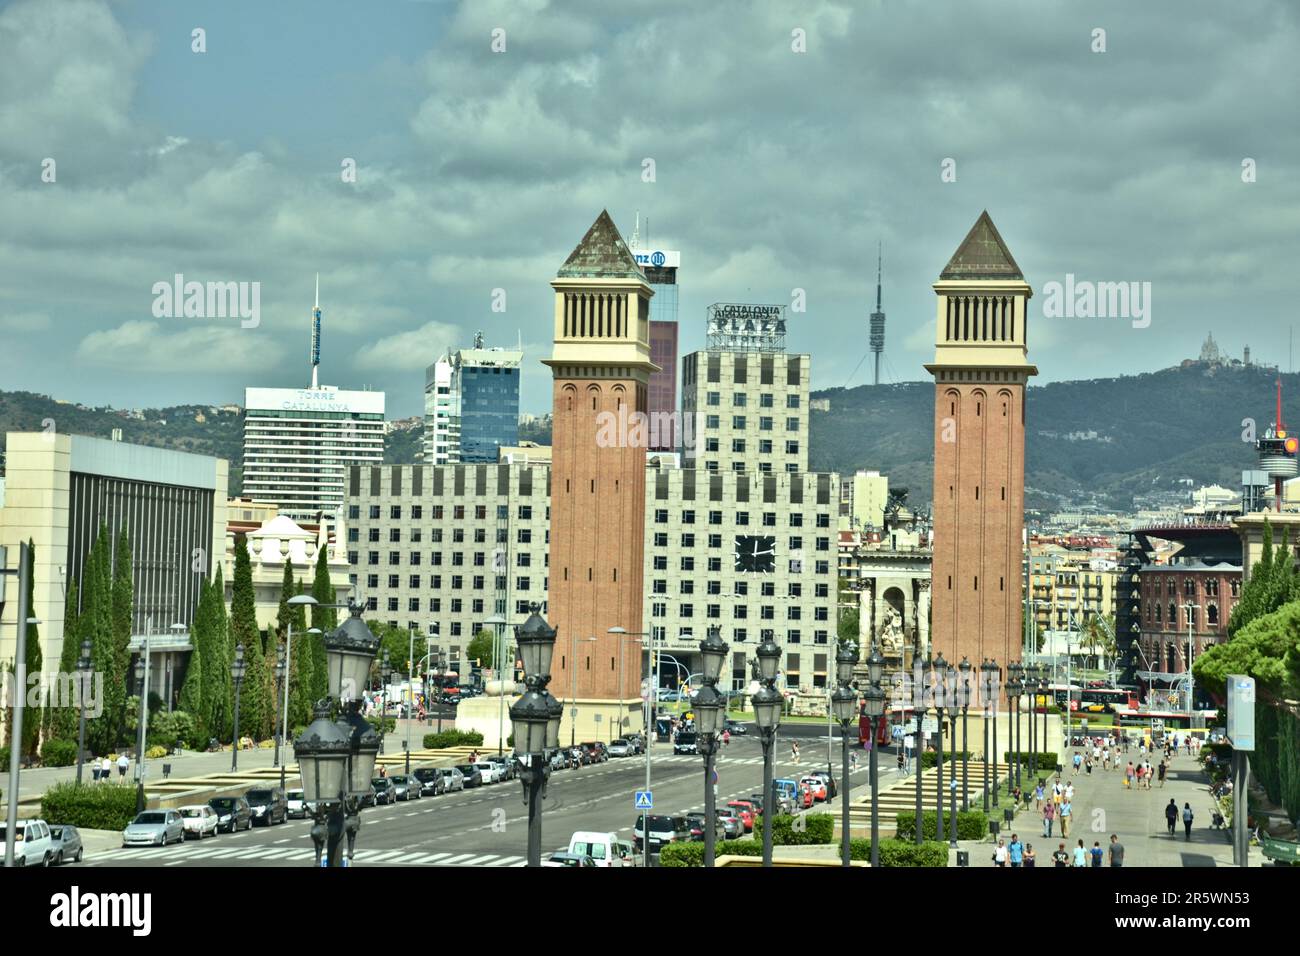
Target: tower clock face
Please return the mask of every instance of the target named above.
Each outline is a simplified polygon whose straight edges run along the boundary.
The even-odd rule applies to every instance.
[[[773,573],[776,569],[775,536],[737,535],[735,541],[735,571],[740,572]]]

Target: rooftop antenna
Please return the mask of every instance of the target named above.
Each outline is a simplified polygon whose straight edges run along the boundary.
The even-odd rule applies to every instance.
[[[318,386],[318,369],[320,357],[321,311],[319,305],[319,273],[317,273],[315,283],[315,297],[312,315],[312,327],[310,357],[312,375],[311,388],[315,390]]]
[[[634,229],[631,236],[629,244],[630,249],[635,250],[639,248],[639,241],[640,221],[639,210],[637,210],[634,225]]]

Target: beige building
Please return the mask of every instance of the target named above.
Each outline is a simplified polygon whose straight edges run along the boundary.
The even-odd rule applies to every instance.
[[[223,459],[84,436],[45,432],[10,432],[6,437],[6,477],[0,509],[0,545],[6,546],[8,566],[17,568],[20,542],[32,541],[35,547],[33,616],[38,618],[45,672],[56,672],[62,651],[66,590],[75,582],[80,590],[87,559],[102,525],[113,535],[125,527],[131,549],[134,602],[132,650],[142,647],[144,634],[151,635],[152,682],[167,705],[174,704],[188,656],[189,634],[172,632],[171,624],[191,624],[203,578],[211,575],[225,537],[228,463]],[[0,625],[0,660],[12,660],[15,654],[16,578],[9,577]]]
[[[849,509],[850,528],[857,530],[880,529],[884,527],[886,511],[889,504],[888,478],[877,471],[858,470],[848,484],[851,489]]]

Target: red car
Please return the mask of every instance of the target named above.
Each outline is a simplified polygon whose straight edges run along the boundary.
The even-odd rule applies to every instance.
[[[727,808],[734,815],[740,819],[746,832],[752,832],[756,815],[753,806],[743,801],[734,801],[727,804]]]

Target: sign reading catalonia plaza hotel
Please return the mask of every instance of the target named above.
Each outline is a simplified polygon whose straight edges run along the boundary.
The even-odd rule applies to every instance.
[[[725,351],[780,352],[785,351],[786,307],[782,305],[716,303],[708,307],[707,349]]]

